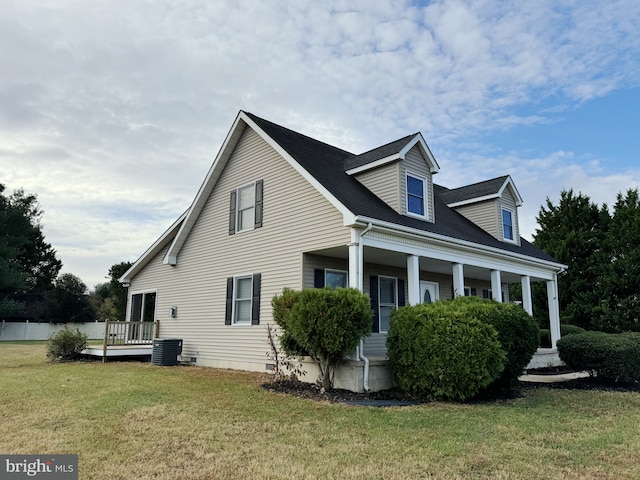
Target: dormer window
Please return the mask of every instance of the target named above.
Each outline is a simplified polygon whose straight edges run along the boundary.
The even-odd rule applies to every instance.
[[[512,242],[515,241],[514,235],[514,231],[513,218],[514,216],[512,211],[504,208],[503,207],[502,212],[503,236],[504,240]]]
[[[426,217],[427,208],[425,199],[427,198],[426,189],[427,182],[425,178],[407,172],[406,177],[406,191],[407,195],[406,202],[408,215],[415,216],[422,218]]]

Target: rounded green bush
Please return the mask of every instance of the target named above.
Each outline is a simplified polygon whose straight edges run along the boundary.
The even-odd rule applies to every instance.
[[[465,315],[450,301],[403,307],[392,313],[387,342],[389,365],[399,388],[418,396],[449,399],[462,401],[472,397],[500,376],[504,368],[506,356],[498,339],[498,333],[492,326]]]
[[[49,338],[46,346],[47,356],[53,360],[71,360],[76,358],[81,354],[79,353],[87,347],[87,335],[79,331],[79,329],[73,330],[65,328],[57,332]]]
[[[628,333],[615,334],[593,331],[571,335],[558,339],[557,346],[560,357],[567,365],[576,370],[584,370],[596,373],[598,378],[605,381],[620,382],[630,382],[640,380],[640,336]]]
[[[567,324],[561,324],[560,327],[561,337],[574,334],[583,333],[587,331],[581,327],[575,325]],[[551,334],[550,329],[540,329],[540,346],[544,348],[551,348]]]
[[[307,353],[304,349],[295,339],[292,335],[290,330],[287,326],[287,320],[290,312],[300,295],[300,291],[284,288],[281,295],[275,295],[272,299],[272,306],[273,318],[276,324],[280,327],[282,332],[280,336],[280,346],[286,355],[293,357],[307,355]]]
[[[521,307],[511,304],[482,299],[475,297],[458,297],[451,301],[467,316],[477,319],[494,327],[498,333],[498,339],[506,355],[505,367],[501,375],[488,388],[492,390],[499,390],[513,387],[537,350],[539,343],[539,328],[536,321],[525,311]]]
[[[369,296],[353,288],[338,288],[334,290],[327,287],[322,289],[309,289],[299,292],[286,317],[286,329],[291,335],[292,339],[314,359],[318,365],[320,372],[319,384],[328,390],[332,388],[335,373],[345,356],[353,352],[363,337],[371,333],[373,313],[371,309]]]

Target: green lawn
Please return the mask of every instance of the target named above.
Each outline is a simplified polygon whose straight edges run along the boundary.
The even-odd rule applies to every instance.
[[[380,478],[629,479],[640,478],[640,393],[627,393],[538,389],[515,401],[468,405],[439,402],[404,408],[355,407],[300,399],[265,391],[259,387],[264,378],[257,374],[195,367],[160,367],[134,362],[87,362],[48,364],[42,344],[0,343],[0,453],[79,453],[80,479],[88,479],[337,478]]]

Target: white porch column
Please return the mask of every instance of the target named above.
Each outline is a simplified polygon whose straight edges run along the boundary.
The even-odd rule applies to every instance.
[[[421,303],[420,292],[420,278],[419,256],[413,255],[407,255],[407,269],[408,291],[408,305],[416,305]]]
[[[522,276],[521,279],[522,290],[523,308],[528,314],[532,316],[533,314],[532,294],[531,289],[531,280],[529,276]]]
[[[348,284],[349,287],[359,289],[362,293],[363,289],[363,274],[362,247],[360,244],[361,240],[359,231],[355,229],[351,229],[351,242],[347,244],[349,251],[349,261]]]
[[[351,231],[351,242],[347,244],[348,248],[349,261],[348,280],[348,287],[357,289],[362,293],[364,284],[363,275],[363,246],[360,231],[352,228]],[[350,358],[358,362],[364,354],[362,350],[364,346],[361,339],[359,346],[358,344]],[[365,375],[368,379],[368,366]]]
[[[501,302],[503,301],[502,297],[502,293],[501,272],[498,270],[491,270],[491,279],[492,299]]]
[[[457,264],[453,264],[453,287],[454,297],[459,296],[464,296],[464,268],[463,264],[455,263]]]
[[[556,343],[560,336],[560,329],[559,306],[557,290],[557,276],[554,275],[554,279],[546,282],[547,286],[547,291],[549,310],[550,327],[552,348],[556,348]]]

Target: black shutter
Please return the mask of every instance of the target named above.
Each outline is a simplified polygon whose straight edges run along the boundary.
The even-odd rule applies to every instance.
[[[254,228],[262,227],[263,215],[263,180],[256,181],[255,190],[255,217]]]
[[[490,298],[489,291],[488,289],[483,289],[483,297],[484,299],[488,299]]]
[[[235,189],[230,195],[230,201],[229,224],[229,235],[235,234],[236,228],[236,197],[237,193]]]
[[[253,287],[252,306],[251,325],[259,325],[260,307],[260,301],[261,279],[261,274],[253,274]]]
[[[402,279],[398,279],[397,281],[398,297],[398,307],[401,307],[405,305],[405,297],[404,280]]]
[[[371,307],[374,313],[372,322],[372,332],[376,333],[380,331],[379,328],[379,310],[378,281],[378,277],[371,275],[370,278],[370,289]]]
[[[232,325],[232,313],[233,295],[234,277],[228,277],[227,280],[226,298],[225,321],[225,325]]]
[[[314,269],[314,288],[324,288],[325,284],[325,278],[324,269]]]
[[[475,297],[476,295],[477,297],[477,293],[476,288],[472,287],[471,289],[470,287],[470,295]]]

